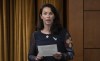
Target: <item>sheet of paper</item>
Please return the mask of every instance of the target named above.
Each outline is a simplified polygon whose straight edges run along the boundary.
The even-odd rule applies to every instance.
[[[53,44],[51,45],[46,45],[38,46],[38,50],[40,55],[43,56],[53,56],[53,53],[54,55],[57,51],[57,44]]]

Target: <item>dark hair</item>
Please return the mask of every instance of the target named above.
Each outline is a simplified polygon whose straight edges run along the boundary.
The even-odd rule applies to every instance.
[[[59,33],[62,29],[62,27],[60,23],[60,17],[57,10],[56,9],[52,4],[45,4],[45,6],[44,4],[40,10],[39,15],[39,17],[38,28],[36,29],[41,30],[44,28],[43,21],[40,16],[40,13],[42,15],[43,8],[48,7],[49,7],[54,14],[55,18],[53,21],[53,23],[50,29],[52,35],[53,34],[59,34]]]

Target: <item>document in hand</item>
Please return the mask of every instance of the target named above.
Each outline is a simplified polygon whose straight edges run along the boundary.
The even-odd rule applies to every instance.
[[[57,44],[54,44],[50,45],[44,45],[38,46],[38,50],[40,55],[43,56],[53,56],[53,54],[54,54],[58,51],[57,48]]]

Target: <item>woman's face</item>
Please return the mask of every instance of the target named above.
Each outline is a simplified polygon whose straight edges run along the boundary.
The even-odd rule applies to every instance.
[[[44,7],[41,15],[40,16],[43,21],[44,25],[52,25],[54,17],[54,14],[49,7]]]

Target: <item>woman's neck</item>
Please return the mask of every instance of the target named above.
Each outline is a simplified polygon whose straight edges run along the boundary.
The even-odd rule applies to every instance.
[[[52,33],[50,31],[50,27],[52,26],[48,25],[45,25],[47,26],[44,26],[43,30],[40,31],[43,33],[48,34]]]

